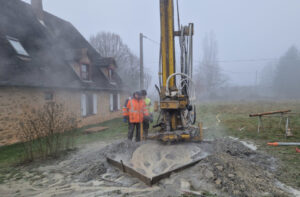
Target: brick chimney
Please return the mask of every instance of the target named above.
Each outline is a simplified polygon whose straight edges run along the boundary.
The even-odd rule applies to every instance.
[[[31,5],[34,12],[36,16],[39,21],[44,21],[43,5],[42,0],[31,0]]]

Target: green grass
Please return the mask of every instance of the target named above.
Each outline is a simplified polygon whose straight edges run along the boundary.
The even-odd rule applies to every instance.
[[[23,148],[22,144],[13,144],[15,145],[5,146],[0,148],[0,168],[8,166],[17,162],[20,161],[19,158],[22,157],[23,152]]]
[[[111,120],[102,123],[91,125],[86,126],[75,131],[75,144],[78,145],[92,143],[98,141],[112,140],[115,139],[126,138],[127,136],[128,128],[128,124],[123,122],[123,120],[119,118]],[[90,134],[84,134],[83,131],[89,128],[95,127],[99,127],[97,126],[105,127],[109,127],[106,130]]]
[[[204,134],[205,137],[218,136],[231,136],[246,140],[252,141],[257,144],[260,150],[264,151],[280,160],[280,166],[277,172],[277,176],[279,180],[289,185],[300,188],[300,154],[295,152],[295,147],[289,146],[272,147],[267,145],[268,142],[300,142],[300,101],[285,101],[281,102],[261,102],[227,103],[205,103],[198,106],[198,120],[203,122],[205,126],[209,128]],[[269,117],[263,118],[264,129],[257,133],[257,125],[258,121],[257,118],[250,118],[248,114],[270,111],[285,110],[287,109],[291,109],[293,113],[297,113],[290,117],[290,127],[294,136],[286,138],[284,129],[285,127],[285,119],[282,123],[281,129],[279,127],[279,117]],[[218,127],[217,122],[216,115],[221,121]]]
[[[124,122],[120,119],[113,119],[115,120],[106,121],[106,122],[93,125],[91,125],[72,131],[74,135],[75,139],[75,147],[78,146],[85,144],[92,143],[98,141],[102,141],[115,139],[120,138],[125,138],[127,134],[127,124],[123,123]],[[24,154],[23,145],[20,143],[16,144],[15,144],[8,146],[0,147],[0,170],[4,168],[12,167],[21,162]],[[85,134],[83,131],[86,129],[93,127],[98,127],[96,126],[108,127],[108,129],[106,130],[90,134]]]
[[[20,158],[22,158],[23,154],[23,148],[22,144],[16,144],[12,145],[3,147],[0,148],[0,184],[4,182],[7,179],[9,179],[16,176],[20,177],[20,173],[18,171],[15,167],[15,164],[19,163],[21,161]]]

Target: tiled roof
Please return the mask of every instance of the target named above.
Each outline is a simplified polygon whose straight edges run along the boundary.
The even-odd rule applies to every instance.
[[[78,51],[84,48],[88,49],[88,55],[92,62],[92,66],[100,67],[111,61],[115,61],[110,58],[102,58],[97,52],[86,40],[72,24],[44,11],[44,26],[36,17],[30,5],[19,0],[0,0],[0,86],[19,86],[38,87],[61,88],[89,89],[100,90],[118,90],[122,89],[121,81],[115,85],[110,84],[100,69],[92,69],[92,82],[87,83],[80,80],[74,71],[71,66],[72,61],[76,61]],[[28,53],[30,57],[20,57],[7,40],[7,36],[18,39],[24,48]]]

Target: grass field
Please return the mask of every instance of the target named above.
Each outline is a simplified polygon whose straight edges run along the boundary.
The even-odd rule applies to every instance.
[[[124,122],[120,119],[113,119],[115,120],[106,121],[106,122],[93,125],[91,125],[78,129],[71,131],[73,133],[75,141],[74,140],[75,146],[76,147],[77,147],[81,145],[92,143],[98,141],[102,141],[116,139],[124,137],[125,138],[127,134],[127,124],[123,123]],[[23,153],[23,145],[20,143],[12,145],[1,147],[0,150],[0,169],[3,168],[11,166],[20,162],[21,162],[22,157]],[[93,127],[99,127],[97,126],[108,127],[108,129],[104,131],[98,132],[91,134],[85,134],[83,131],[86,129]]]
[[[272,155],[280,160],[280,166],[276,173],[279,180],[292,186],[300,188],[300,154],[295,152],[295,147],[288,146],[272,147],[267,145],[268,142],[300,142],[300,101],[289,101],[287,102],[265,102],[215,103],[204,103],[199,105],[198,110],[198,121],[202,121],[204,123],[204,127],[208,127],[210,131],[203,134],[207,137],[216,136],[232,136],[240,139],[252,141],[258,146],[258,150],[264,151]],[[275,116],[263,118],[264,129],[257,133],[258,118],[249,118],[249,113],[256,113],[270,111],[286,110],[287,109],[291,109],[293,114],[290,117],[290,127],[294,136],[286,138],[284,129],[285,127],[285,120],[284,120],[280,129],[279,125],[279,117]],[[219,124],[217,119],[220,119]]]

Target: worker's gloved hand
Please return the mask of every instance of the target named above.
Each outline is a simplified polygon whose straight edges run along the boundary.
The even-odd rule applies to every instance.
[[[126,123],[128,122],[128,116],[123,116],[123,122]]]

